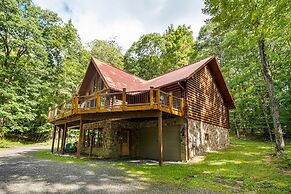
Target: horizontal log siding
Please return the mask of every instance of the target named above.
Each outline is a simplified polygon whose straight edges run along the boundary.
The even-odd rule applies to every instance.
[[[183,97],[181,89],[181,86],[178,85],[178,83],[174,83],[174,84],[169,85],[165,87],[163,87],[162,86],[161,91],[168,93],[172,92],[173,96],[179,97],[179,98]]]
[[[219,91],[216,86],[215,82],[207,66],[200,70],[189,79],[186,84],[186,111],[187,117],[200,121],[222,127],[229,128],[228,115],[228,109],[225,105]]]

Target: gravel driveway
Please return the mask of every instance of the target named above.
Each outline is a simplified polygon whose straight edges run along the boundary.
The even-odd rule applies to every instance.
[[[0,151],[0,193],[198,193],[211,193],[204,190],[186,190],[173,185],[151,185],[143,181],[140,181],[142,177],[137,177],[127,173],[121,169],[113,167],[109,165],[106,166],[106,162],[102,161],[96,161],[96,164],[71,164],[33,158],[31,154],[36,151],[42,149],[48,149],[44,147],[31,147],[25,146],[23,147],[16,147],[12,149],[4,150]]]

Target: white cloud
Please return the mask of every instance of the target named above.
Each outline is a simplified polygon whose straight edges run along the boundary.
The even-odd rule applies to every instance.
[[[193,31],[194,37],[197,37],[199,30],[207,16],[203,15],[201,11],[203,4],[202,0],[135,0],[85,0],[34,0],[35,3],[41,7],[54,11],[64,20],[72,19],[73,23],[78,30],[80,36],[83,43],[86,43],[95,39],[110,39],[116,37],[117,42],[121,45],[124,51],[129,48],[134,41],[137,41],[140,36],[146,33],[155,32],[163,33],[169,24],[174,24],[175,26],[182,24],[190,25]]]

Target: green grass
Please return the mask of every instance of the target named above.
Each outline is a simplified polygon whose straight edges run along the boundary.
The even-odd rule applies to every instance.
[[[52,154],[50,151],[46,150],[41,150],[43,151],[38,151],[33,153],[33,157],[34,157],[42,159],[47,159],[61,162],[70,163],[80,164],[85,163],[92,163],[93,161],[89,159],[78,159],[74,156],[62,155]]]
[[[49,145],[50,143],[50,141],[46,142],[38,143],[33,142],[17,141],[10,140],[8,139],[0,138],[0,150],[8,149],[15,146],[24,146],[39,145]]]
[[[166,164],[162,167],[155,165],[144,164],[140,165],[123,162],[113,162],[106,164],[121,169],[126,172],[129,176],[133,176],[143,181],[155,183],[174,184],[178,186],[187,187],[192,187],[217,191],[221,191],[226,193],[241,192],[270,193],[291,193],[291,172],[286,165],[286,159],[280,159],[272,157],[273,150],[274,145],[270,143],[260,142],[252,140],[231,139],[231,144],[228,148],[217,152],[207,153],[204,161],[194,164]],[[74,157],[65,157],[51,154],[47,152],[42,151],[35,153],[35,157],[55,160],[63,162],[84,163],[97,163],[94,161],[82,160],[78,160]],[[288,151],[287,158],[291,158],[291,146],[290,144],[285,147]]]

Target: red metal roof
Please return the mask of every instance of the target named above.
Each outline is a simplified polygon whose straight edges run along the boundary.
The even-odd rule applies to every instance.
[[[141,90],[141,88],[142,84],[146,82],[145,80],[129,73],[107,64],[94,58],[92,58],[93,63],[95,66],[97,70],[101,75],[109,88],[113,90],[122,91],[124,87],[128,91],[136,91]]]
[[[123,87],[127,89],[127,91],[148,90],[151,86],[155,88],[161,87],[165,85],[187,79],[191,75],[195,72],[201,67],[209,62],[214,57],[209,57],[198,62],[191,64],[170,72],[157,77],[150,80],[143,80],[143,79],[112,66],[93,58],[93,62],[97,69],[102,75],[109,88],[115,90],[122,91]]]
[[[215,57],[210,57],[186,66],[182,67],[178,69],[149,80],[145,80],[134,75],[126,72],[111,65],[105,63],[94,58],[92,58],[90,64],[94,64],[96,69],[103,79],[106,86],[113,90],[120,91],[124,88],[128,91],[132,91],[149,90],[151,86],[155,88],[159,88],[170,84],[185,80],[189,78],[199,70],[205,66],[205,65],[209,65],[209,68],[214,72],[214,78],[219,86],[218,87],[223,94],[222,95],[225,99],[228,104],[229,108],[235,108],[234,103],[227,87],[223,78],[222,74],[216,61]],[[84,81],[89,76],[85,76],[79,91],[84,90],[84,85],[87,85]]]
[[[181,81],[186,79],[190,77],[189,76],[193,74],[203,66],[207,64],[213,57],[209,57],[198,62],[185,66],[170,72],[157,77],[147,81],[146,86],[148,88],[151,86],[156,87],[154,88],[160,87],[173,83]]]

